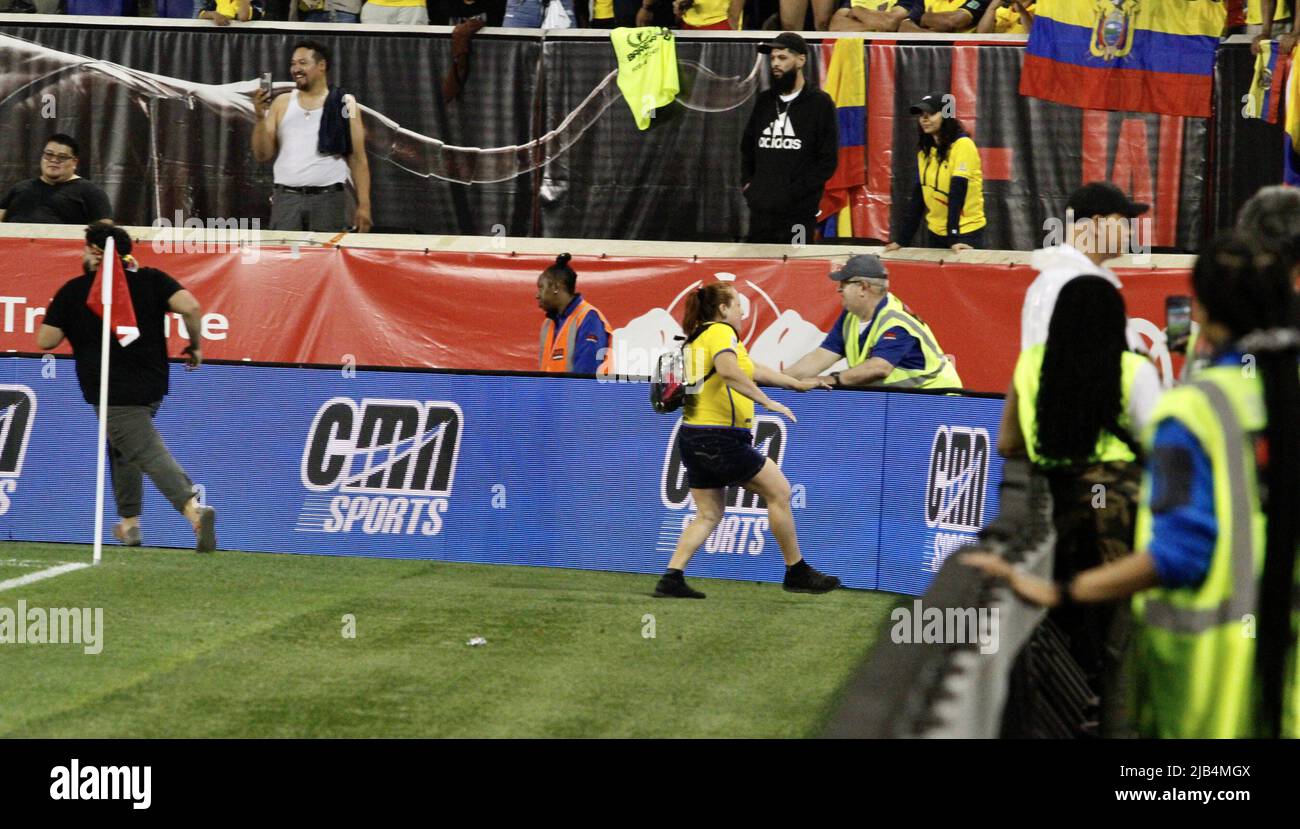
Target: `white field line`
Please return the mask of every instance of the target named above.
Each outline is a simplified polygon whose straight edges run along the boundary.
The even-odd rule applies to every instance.
[[[14,567],[25,568],[38,567],[42,568],[54,565],[64,564],[69,562],[54,560],[36,560],[14,559],[0,559],[0,567]]]
[[[20,577],[0,582],[0,592],[10,589],[23,586],[71,572],[92,567],[90,563],[86,562],[65,564],[28,574]]]

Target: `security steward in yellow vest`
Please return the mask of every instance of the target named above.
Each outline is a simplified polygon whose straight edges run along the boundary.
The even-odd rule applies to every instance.
[[[604,315],[575,291],[577,275],[569,266],[570,254],[564,253],[557,257],[556,264],[546,269],[538,278],[536,298],[539,306],[546,314],[541,327],[539,345],[539,365],[542,372],[566,372],[588,374],[608,374],[612,364],[612,331]]]
[[[831,273],[829,278],[837,283],[844,311],[828,333],[821,346],[786,369],[787,374],[800,379],[816,377],[844,358],[849,368],[830,373],[836,386],[870,386],[894,389],[960,389],[962,385],[951,359],[942,351],[929,326],[888,290],[888,274],[881,260],[874,254],[851,256],[842,269]]]
[[[1283,588],[1270,581],[1266,570],[1276,564],[1266,554],[1270,529],[1261,492],[1270,464],[1268,403],[1257,363],[1267,350],[1286,355],[1285,371],[1293,363],[1300,336],[1292,327],[1250,333],[1236,343],[1223,322],[1202,323],[1202,334],[1218,351],[1212,363],[1192,381],[1163,394],[1143,435],[1150,458],[1138,513],[1134,554],[1056,584],[1021,572],[993,553],[965,554],[964,562],[1007,580],[1021,597],[1045,607],[1133,598],[1134,646],[1132,650],[1134,721],[1140,736],[1190,738],[1300,737],[1300,674],[1297,670],[1296,630],[1300,630],[1300,566],[1296,566]],[[1262,656],[1263,591],[1278,589],[1290,595],[1279,604],[1289,634],[1276,639],[1283,654],[1274,680],[1281,686],[1275,727],[1267,727],[1257,656]],[[1200,258],[1221,256],[1224,249],[1242,262],[1253,256],[1248,249],[1219,241]],[[1208,278],[1236,279],[1241,265],[1207,266]],[[1281,546],[1300,554],[1294,539],[1280,538]],[[1289,351],[1267,344],[1287,338]]]

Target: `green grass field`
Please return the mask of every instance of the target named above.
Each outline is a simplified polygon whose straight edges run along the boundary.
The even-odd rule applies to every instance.
[[[899,596],[844,589],[821,597],[786,593],[778,585],[693,579],[710,597],[703,601],[655,600],[652,576],[521,567],[227,552],[201,557],[187,551],[106,547],[103,565],[0,592],[0,607],[103,607],[103,652],[88,656],[79,645],[0,644],[0,737],[808,737],[819,733],[844,683],[868,651]],[[61,562],[90,561],[89,546],[0,542],[0,582]],[[356,638],[343,637],[344,614],[355,616]],[[654,615],[654,638],[646,638],[646,613]],[[488,639],[484,647],[466,645],[475,635]]]

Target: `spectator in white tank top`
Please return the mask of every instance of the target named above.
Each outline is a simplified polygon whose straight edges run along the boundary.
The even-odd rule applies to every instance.
[[[324,45],[302,40],[292,48],[291,73],[297,89],[274,99],[260,89],[253,99],[258,120],[253,132],[252,151],[258,162],[274,161],[274,191],[270,229],[333,232],[349,229],[346,183],[350,178],[355,188],[357,202],[351,226],[363,233],[371,229],[370,175],[365,147],[365,133],[360,108],[351,96],[344,96],[341,106],[345,106],[344,119],[351,138],[351,152],[345,156],[321,153],[316,146],[330,91],[327,75],[331,59]]]

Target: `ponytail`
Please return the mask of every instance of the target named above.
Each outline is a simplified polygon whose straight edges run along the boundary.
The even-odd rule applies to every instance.
[[[1267,416],[1264,451],[1258,454],[1265,465],[1259,491],[1267,527],[1263,573],[1259,591],[1256,664],[1260,698],[1259,736],[1278,737],[1281,732],[1286,664],[1292,647],[1291,608],[1300,526],[1300,437],[1294,426],[1300,419],[1300,334],[1294,326],[1296,300],[1288,268],[1278,256],[1249,248],[1241,239],[1219,239],[1199,258],[1192,277],[1195,291],[1209,318],[1227,327],[1239,350],[1253,357],[1261,380]]]
[[[689,293],[686,300],[683,324],[683,330],[687,337],[693,339],[704,324],[715,321],[723,304],[727,304],[733,299],[731,287],[725,283],[715,282],[703,286]]]

